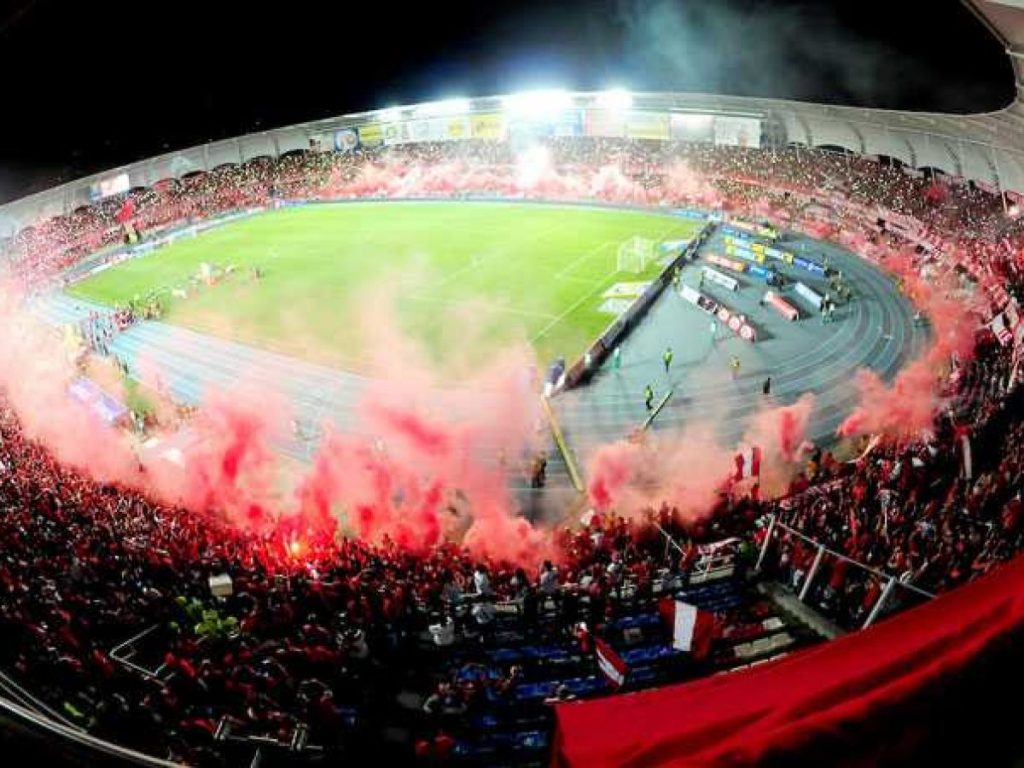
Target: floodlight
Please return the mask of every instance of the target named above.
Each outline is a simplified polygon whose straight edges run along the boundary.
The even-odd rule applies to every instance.
[[[414,112],[417,117],[428,116],[462,115],[471,111],[471,101],[467,98],[451,98],[422,104],[415,108]]]
[[[573,102],[572,94],[563,90],[537,90],[533,91],[522,92],[505,97],[504,102],[505,109],[513,113],[531,116],[544,116],[558,113],[572,106]]]
[[[615,110],[627,110],[631,108],[633,104],[633,96],[629,91],[619,88],[613,88],[597,94],[596,99],[596,105],[602,109]]]

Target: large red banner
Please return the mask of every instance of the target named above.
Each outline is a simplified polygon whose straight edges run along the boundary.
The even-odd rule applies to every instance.
[[[555,765],[567,768],[657,768],[663,766],[994,764],[993,759],[1019,756],[1020,693],[1024,675],[1024,558],[1019,558],[990,575],[868,629],[755,668],[651,691],[557,706]]]

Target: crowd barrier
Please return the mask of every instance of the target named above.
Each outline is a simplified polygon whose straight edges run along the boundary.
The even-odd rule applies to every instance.
[[[799,538],[815,549],[815,556],[809,569],[799,585],[798,599],[802,602],[807,602],[811,589],[815,584],[823,559],[826,555],[837,560],[841,560],[851,565],[854,569],[868,573],[881,580],[885,585],[881,594],[862,624],[861,629],[866,628],[875,622],[885,611],[893,606],[897,592],[904,591],[916,599],[932,600],[935,595],[908,583],[901,582],[897,578],[882,571],[860,562],[826,546],[796,529],[780,521],[776,515],[770,515],[767,532],[754,569],[759,572],[764,571],[768,552],[784,534]]]

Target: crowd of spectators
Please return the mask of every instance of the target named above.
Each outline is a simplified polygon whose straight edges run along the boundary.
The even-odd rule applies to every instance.
[[[346,198],[371,194],[423,196],[479,194],[504,194],[564,197],[608,197],[615,201],[713,205],[736,210],[754,209],[786,220],[806,213],[808,196],[827,204],[834,195],[859,206],[879,206],[895,215],[913,217],[923,228],[923,237],[940,234],[949,246],[968,251],[972,259],[1000,277],[1008,272],[1018,281],[1022,274],[1017,255],[1024,240],[1019,218],[1008,214],[1004,199],[963,180],[906,169],[896,161],[868,159],[849,154],[803,148],[749,149],[696,143],[650,142],[587,138],[555,138],[547,141],[552,165],[563,174],[561,183],[552,185],[542,178],[531,188],[518,181],[514,143],[485,141],[409,144],[361,149],[356,152],[293,151],[278,158],[260,157],[160,181],[151,187],[108,198],[23,229],[7,245],[17,274],[29,283],[53,277],[88,254],[125,241],[125,201],[131,201],[130,225],[144,238],[169,227],[183,225],[228,212],[273,204],[274,200]],[[612,166],[619,172],[612,181],[605,171]]]
[[[817,452],[781,503],[723,497],[706,522],[681,522],[669,508],[601,519],[556,532],[558,561],[527,570],[517,564],[481,560],[453,543],[425,552],[406,552],[388,540],[373,544],[343,537],[303,542],[242,534],[207,516],[158,504],[137,491],[90,481],[26,438],[14,413],[0,400],[0,665],[74,723],[107,738],[188,762],[218,764],[256,735],[294,752],[320,747],[381,759],[451,759],[468,723],[476,730],[493,728],[495,713],[527,723],[527,753],[545,740],[543,709],[521,706],[515,692],[528,689],[551,701],[597,692],[582,685],[537,686],[536,666],[522,649],[503,661],[487,655],[516,632],[557,648],[543,663],[561,665],[561,679],[593,679],[592,636],[627,632],[617,622],[639,621],[655,596],[686,584],[703,542],[739,536],[740,563],[753,562],[776,518],[764,566],[798,591],[806,581],[820,545],[826,547],[808,599],[843,626],[857,626],[873,611],[891,578],[904,585],[887,605],[892,610],[920,598],[908,585],[933,594],[953,588],[1017,554],[1023,545],[1020,395],[1007,350],[988,338],[948,387],[947,406],[929,439],[882,443],[852,464]],[[664,143],[555,139],[548,144],[556,167],[590,174],[614,161],[648,190],[659,183],[671,191],[674,164],[682,162],[702,179],[695,196],[795,220],[806,207],[805,193],[879,206],[915,220],[1020,292],[1019,231],[996,195],[907,173],[894,164],[797,148],[769,151]],[[373,171],[413,176],[432,165],[456,165],[475,180],[446,194],[484,191],[496,176],[514,174],[515,154],[507,143],[464,142],[373,149],[355,153],[305,152],[222,167],[131,192],[134,228],[144,236],[164,228],[283,199],[345,196]],[[123,240],[118,197],[19,232],[13,244],[14,268],[29,282],[51,279],[89,253]],[[763,606],[751,600],[741,612],[720,611],[718,637],[747,636],[763,617]],[[211,595],[210,576],[228,576],[231,594]],[[964,435],[974,446],[973,470],[965,471]],[[897,235],[866,231],[875,241]]]
[[[1008,357],[990,340],[958,379],[956,395],[936,422],[935,434],[928,439],[883,444],[858,462],[843,464],[825,460],[794,480],[793,494],[770,509],[782,523],[799,533],[778,529],[767,564],[797,591],[805,585],[820,545],[826,548],[811,589],[811,600],[845,626],[856,627],[867,618],[890,578],[933,594],[952,589],[1015,556],[1024,546],[1021,494],[1024,487],[1024,425],[1020,421],[1021,390],[1011,376]],[[900,587],[890,608],[918,601],[922,594]]]
[[[214,734],[253,735],[291,744],[298,733],[318,746],[379,749],[383,726],[404,722],[410,733],[432,733],[452,711],[468,705],[466,688],[430,690],[457,659],[466,660],[459,647],[494,639],[503,609],[512,607],[533,640],[578,642],[573,633],[581,620],[596,628],[628,612],[625,600],[649,599],[692,568],[697,553],[686,529],[667,508],[637,523],[618,517],[558,533],[560,560],[530,571],[511,563],[480,560],[453,543],[427,552],[406,552],[387,539],[376,545],[349,538],[295,542],[241,534],[206,516],[163,506],[127,488],[93,482],[55,461],[44,448],[26,439],[14,413],[0,404],[0,591],[0,665],[71,721],[102,736],[152,752],[194,762],[219,762]],[[425,700],[404,717],[396,702],[403,691],[420,691]],[[211,595],[210,576],[229,576],[232,594],[217,600]],[[687,545],[682,555],[669,548],[655,524]],[[395,745],[398,760],[411,756],[411,736]],[[113,650],[135,637],[117,656]],[[717,523],[705,536],[720,535]],[[131,668],[118,660],[131,655]]]

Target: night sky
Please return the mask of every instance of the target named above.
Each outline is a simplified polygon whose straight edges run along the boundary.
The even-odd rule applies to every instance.
[[[636,90],[699,91],[802,99],[866,106],[967,112],[1000,108],[1013,97],[1012,72],[997,42],[958,0],[905,1],[739,0],[450,0],[430,3],[320,2],[261,3],[230,0],[177,0],[170,2],[127,0],[0,0],[0,201],[85,174],[169,150],[260,129],[405,102],[491,94],[538,86],[591,90],[619,84]]]

